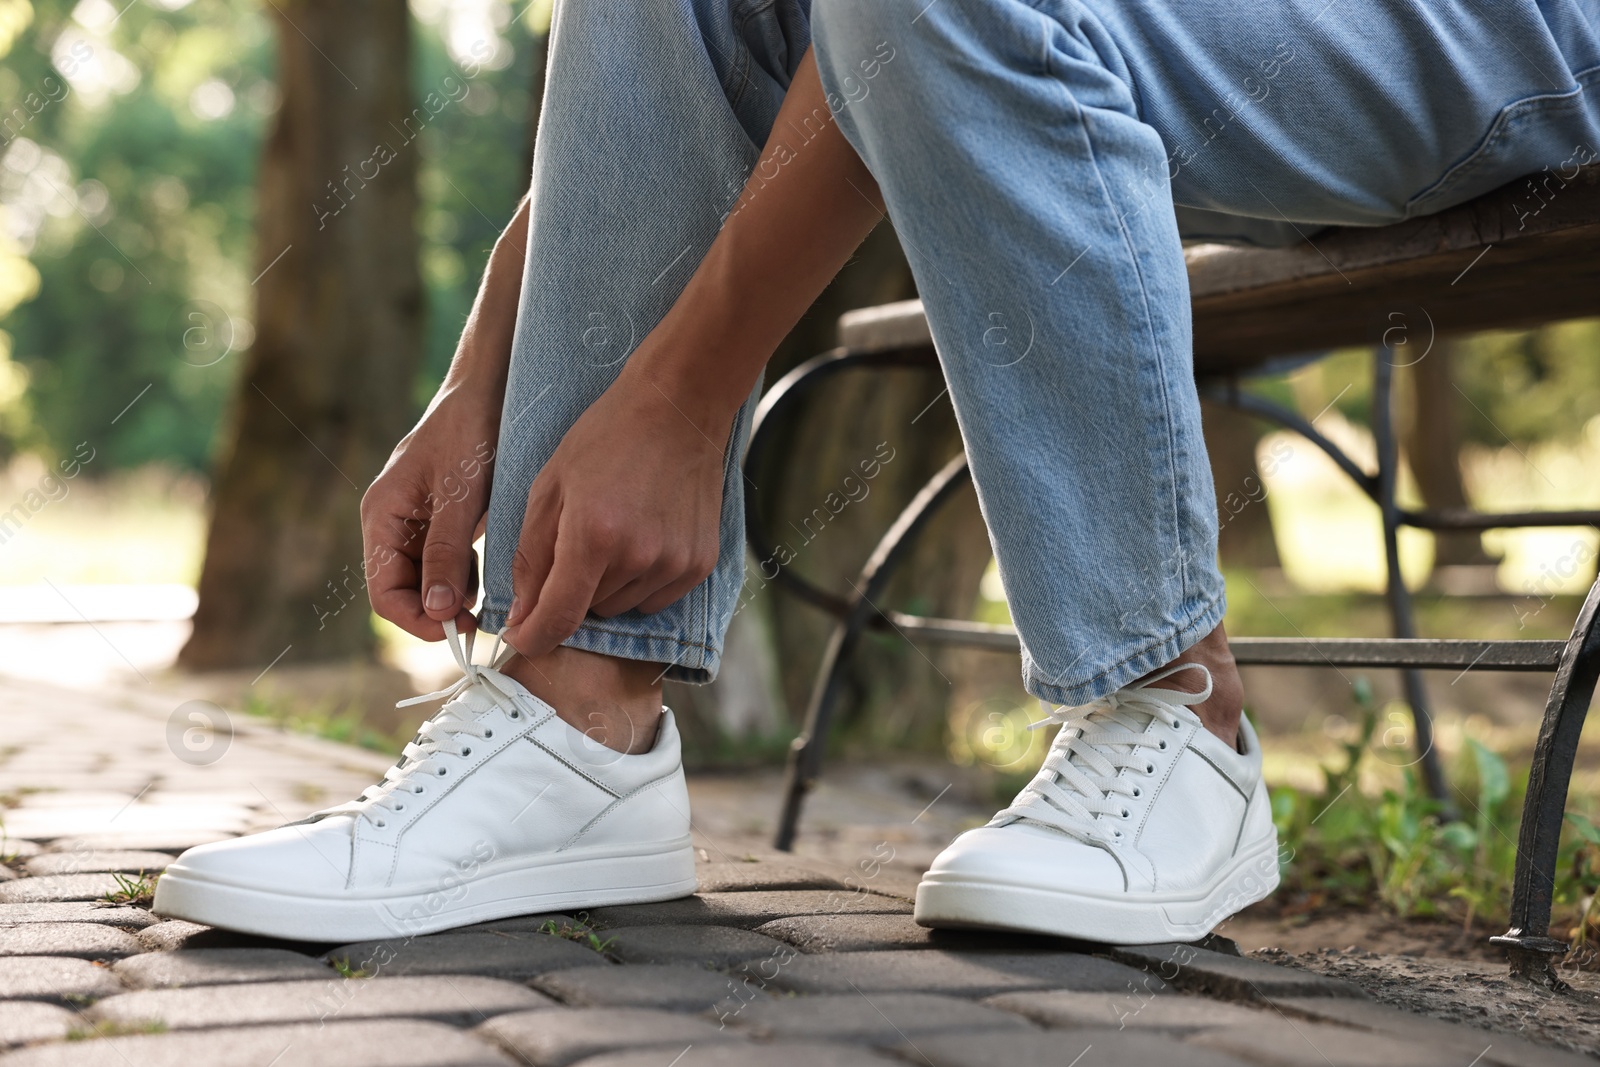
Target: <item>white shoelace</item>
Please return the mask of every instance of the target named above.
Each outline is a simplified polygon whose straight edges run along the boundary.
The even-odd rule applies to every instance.
[[[508,679],[497,669],[515,652],[497,633],[489,664],[479,665],[472,662],[475,632],[466,633],[464,641],[452,620],[444,622],[447,642],[464,676],[445,689],[399,701],[395,706],[404,707],[445,699],[446,703],[437,714],[421,725],[414,740],[406,745],[399,760],[384,773],[382,781],[365,789],[358,799],[317,812],[314,817],[348,813],[383,828],[388,812],[404,812],[408,796],[424,794],[430,778],[449,775],[450,768],[442,756],[467,757],[472,753],[470,741],[493,738],[493,727],[476,720],[492,706],[498,706],[512,720],[520,719],[523,713],[515,701]]]
[[[1202,664],[1179,664],[1157,674],[1141,685],[1127,687],[1083,706],[1046,709],[1046,718],[1030,725],[1031,730],[1056,723],[1062,726],[1040,771],[1007,808],[998,813],[990,825],[1002,825],[1020,819],[1048,826],[1090,843],[1109,844],[1124,834],[1116,824],[1132,815],[1124,800],[1142,796],[1142,783],[1155,769],[1144,749],[1166,750],[1177,730],[1148,730],[1153,719],[1166,727],[1183,728],[1194,713],[1179,711],[1207,700],[1213,688],[1210,673]],[[1185,669],[1201,669],[1206,679],[1204,691],[1194,694],[1163,688],[1150,689],[1150,684]]]

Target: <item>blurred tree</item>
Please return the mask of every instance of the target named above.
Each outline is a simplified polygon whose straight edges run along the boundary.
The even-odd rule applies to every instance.
[[[1470,506],[1461,471],[1461,409],[1467,405],[1455,387],[1454,367],[1461,342],[1454,339],[1438,341],[1433,351],[1401,373],[1402,409],[1398,418],[1406,459],[1425,505],[1432,509],[1460,510]],[[1480,532],[1436,532],[1433,566],[1492,566],[1496,561],[1485,552]]]
[[[266,665],[283,656],[296,661],[370,654],[375,640],[366,604],[358,510],[360,495],[410,421],[414,375],[421,357],[423,299],[416,230],[418,153],[413,143],[462,84],[443,85],[413,106],[410,89],[410,21],[405,0],[278,0],[273,4],[282,100],[261,161],[256,336],[236,395],[230,444],[220,460],[194,632],[179,659],[189,669]]]

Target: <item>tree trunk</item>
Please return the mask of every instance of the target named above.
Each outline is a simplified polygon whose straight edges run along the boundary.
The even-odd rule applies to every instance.
[[[361,494],[413,417],[412,384],[422,349],[422,295],[416,234],[418,147],[415,140],[437,109],[429,100],[411,107],[409,13],[404,0],[277,0],[272,13],[277,29],[280,106],[263,155],[260,183],[256,340],[243,369],[232,415],[231,439],[220,461],[194,630],[178,661],[192,670],[369,656],[375,643],[367,603],[358,510]]]
[[[1456,351],[1455,341],[1439,341],[1433,351],[1409,368],[1407,398],[1400,417],[1406,458],[1426,507],[1437,509],[1457,509],[1469,506],[1459,464],[1462,436],[1458,415],[1457,391],[1453,384],[1452,365]],[[1479,532],[1436,532],[1434,567],[1447,566],[1488,566],[1495,562],[1484,550]]]
[[[1219,518],[1219,557],[1225,566],[1252,568],[1278,568],[1281,564],[1266,498],[1266,488],[1257,465],[1256,449],[1261,437],[1261,423],[1252,417],[1227,407],[1202,401],[1203,429],[1215,486]]]
[[[776,540],[786,542],[796,553],[792,566],[818,585],[845,594],[874,545],[917,491],[961,446],[951,407],[937,371],[862,371],[831,382],[802,407],[766,469],[752,472],[755,488]],[[875,730],[902,742],[913,725],[935,739],[942,733],[950,690],[946,653],[917,650],[895,635],[868,635],[848,677],[850,693],[840,710],[849,715],[871,714]],[[885,597],[882,606],[968,618],[991,550],[971,491],[950,502],[926,532]],[[843,311],[913,297],[914,286],[891,228],[880,226],[773,357],[769,383],[800,362],[837,345],[837,318]],[[816,609],[769,587],[753,597],[752,607],[769,611],[777,644],[781,691],[792,718],[804,712],[833,620]],[[854,476],[857,497],[833,515],[825,502],[850,497],[844,479]],[[876,475],[864,479],[861,464],[876,461]],[[820,507],[829,515],[825,523],[812,518]]]

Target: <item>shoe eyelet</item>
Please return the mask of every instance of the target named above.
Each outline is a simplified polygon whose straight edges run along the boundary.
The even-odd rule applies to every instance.
[[[1124,808],[1121,812],[1121,817],[1125,819],[1129,818],[1131,814],[1130,809]]]
[[[492,739],[494,735],[493,729],[485,729],[485,739]]]
[[[1140,797],[1142,794],[1141,790],[1137,787],[1133,787],[1132,796],[1136,798]]]
[[[420,795],[425,792],[425,788],[418,784],[413,791],[415,795]]]
[[[1144,773],[1148,776],[1152,776],[1155,772],[1155,765],[1152,763],[1148,763]]]
[[[520,710],[514,710],[508,713],[508,717],[513,720],[518,720],[521,718],[521,714]]]
[[[386,828],[388,822],[381,820],[376,823],[377,827],[382,828]]]
[[[440,767],[437,772],[440,777],[448,775],[448,768],[444,767]]]
[[[469,747],[463,749],[461,754],[463,758],[467,758],[471,757],[472,753],[472,749]]]
[[[1115,839],[1120,839],[1125,835],[1119,830],[1113,831],[1113,835]]]
[[[397,813],[399,812],[403,812],[405,809],[404,805],[399,805],[397,804],[394,809]]]
[[[1167,750],[1168,746],[1167,742],[1164,739],[1159,742],[1158,746],[1159,750],[1163,751]]]

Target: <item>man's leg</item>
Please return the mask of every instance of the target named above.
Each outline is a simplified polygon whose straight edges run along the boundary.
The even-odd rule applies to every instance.
[[[690,0],[642,5],[563,0],[555,10],[548,85],[534,166],[526,265],[486,532],[485,591],[479,624],[491,633],[504,625],[513,595],[512,566],[531,483],[572,424],[614,380],[631,350],[657,325],[702,259],[758,156],[792,73],[809,44],[803,2],[763,4],[748,0]],[[712,576],[682,599],[651,616],[634,612],[586,622],[564,646],[535,662],[514,660],[507,673],[607,744],[627,751],[650,747],[663,677],[708,682],[718,670],[722,639],[743,581],[743,485],[739,467],[751,411],[747,404],[727,442],[719,562]]]
[[[1024,682],[1041,699],[1083,707],[1055,712],[1062,725],[1040,775],[987,827],[965,834],[935,862],[918,893],[918,920],[931,925],[1002,926],[1114,941],[1187,939],[1271,890],[1278,867],[1256,740],[1247,722],[1234,725],[1242,696],[1221,629],[1223,589],[1215,558],[1216,515],[1192,375],[1187,287],[1174,197],[1192,220],[1245,215],[1274,224],[1381,223],[1470,194],[1474,153],[1485,153],[1478,180],[1521,161],[1498,159],[1491,128],[1504,107],[1539,91],[1568,95],[1581,86],[1567,60],[1592,54],[1592,33],[1561,4],[1564,33],[1552,33],[1532,4],[1496,13],[1443,4],[1417,10],[1363,0],[1281,4],[1239,15],[1228,8],[1072,0],[995,0],[985,4],[892,0],[866,5],[820,0],[812,14],[820,69],[842,129],[876,178],[919,283],[1024,651]],[[861,74],[888,49],[896,58],[869,81]]]

